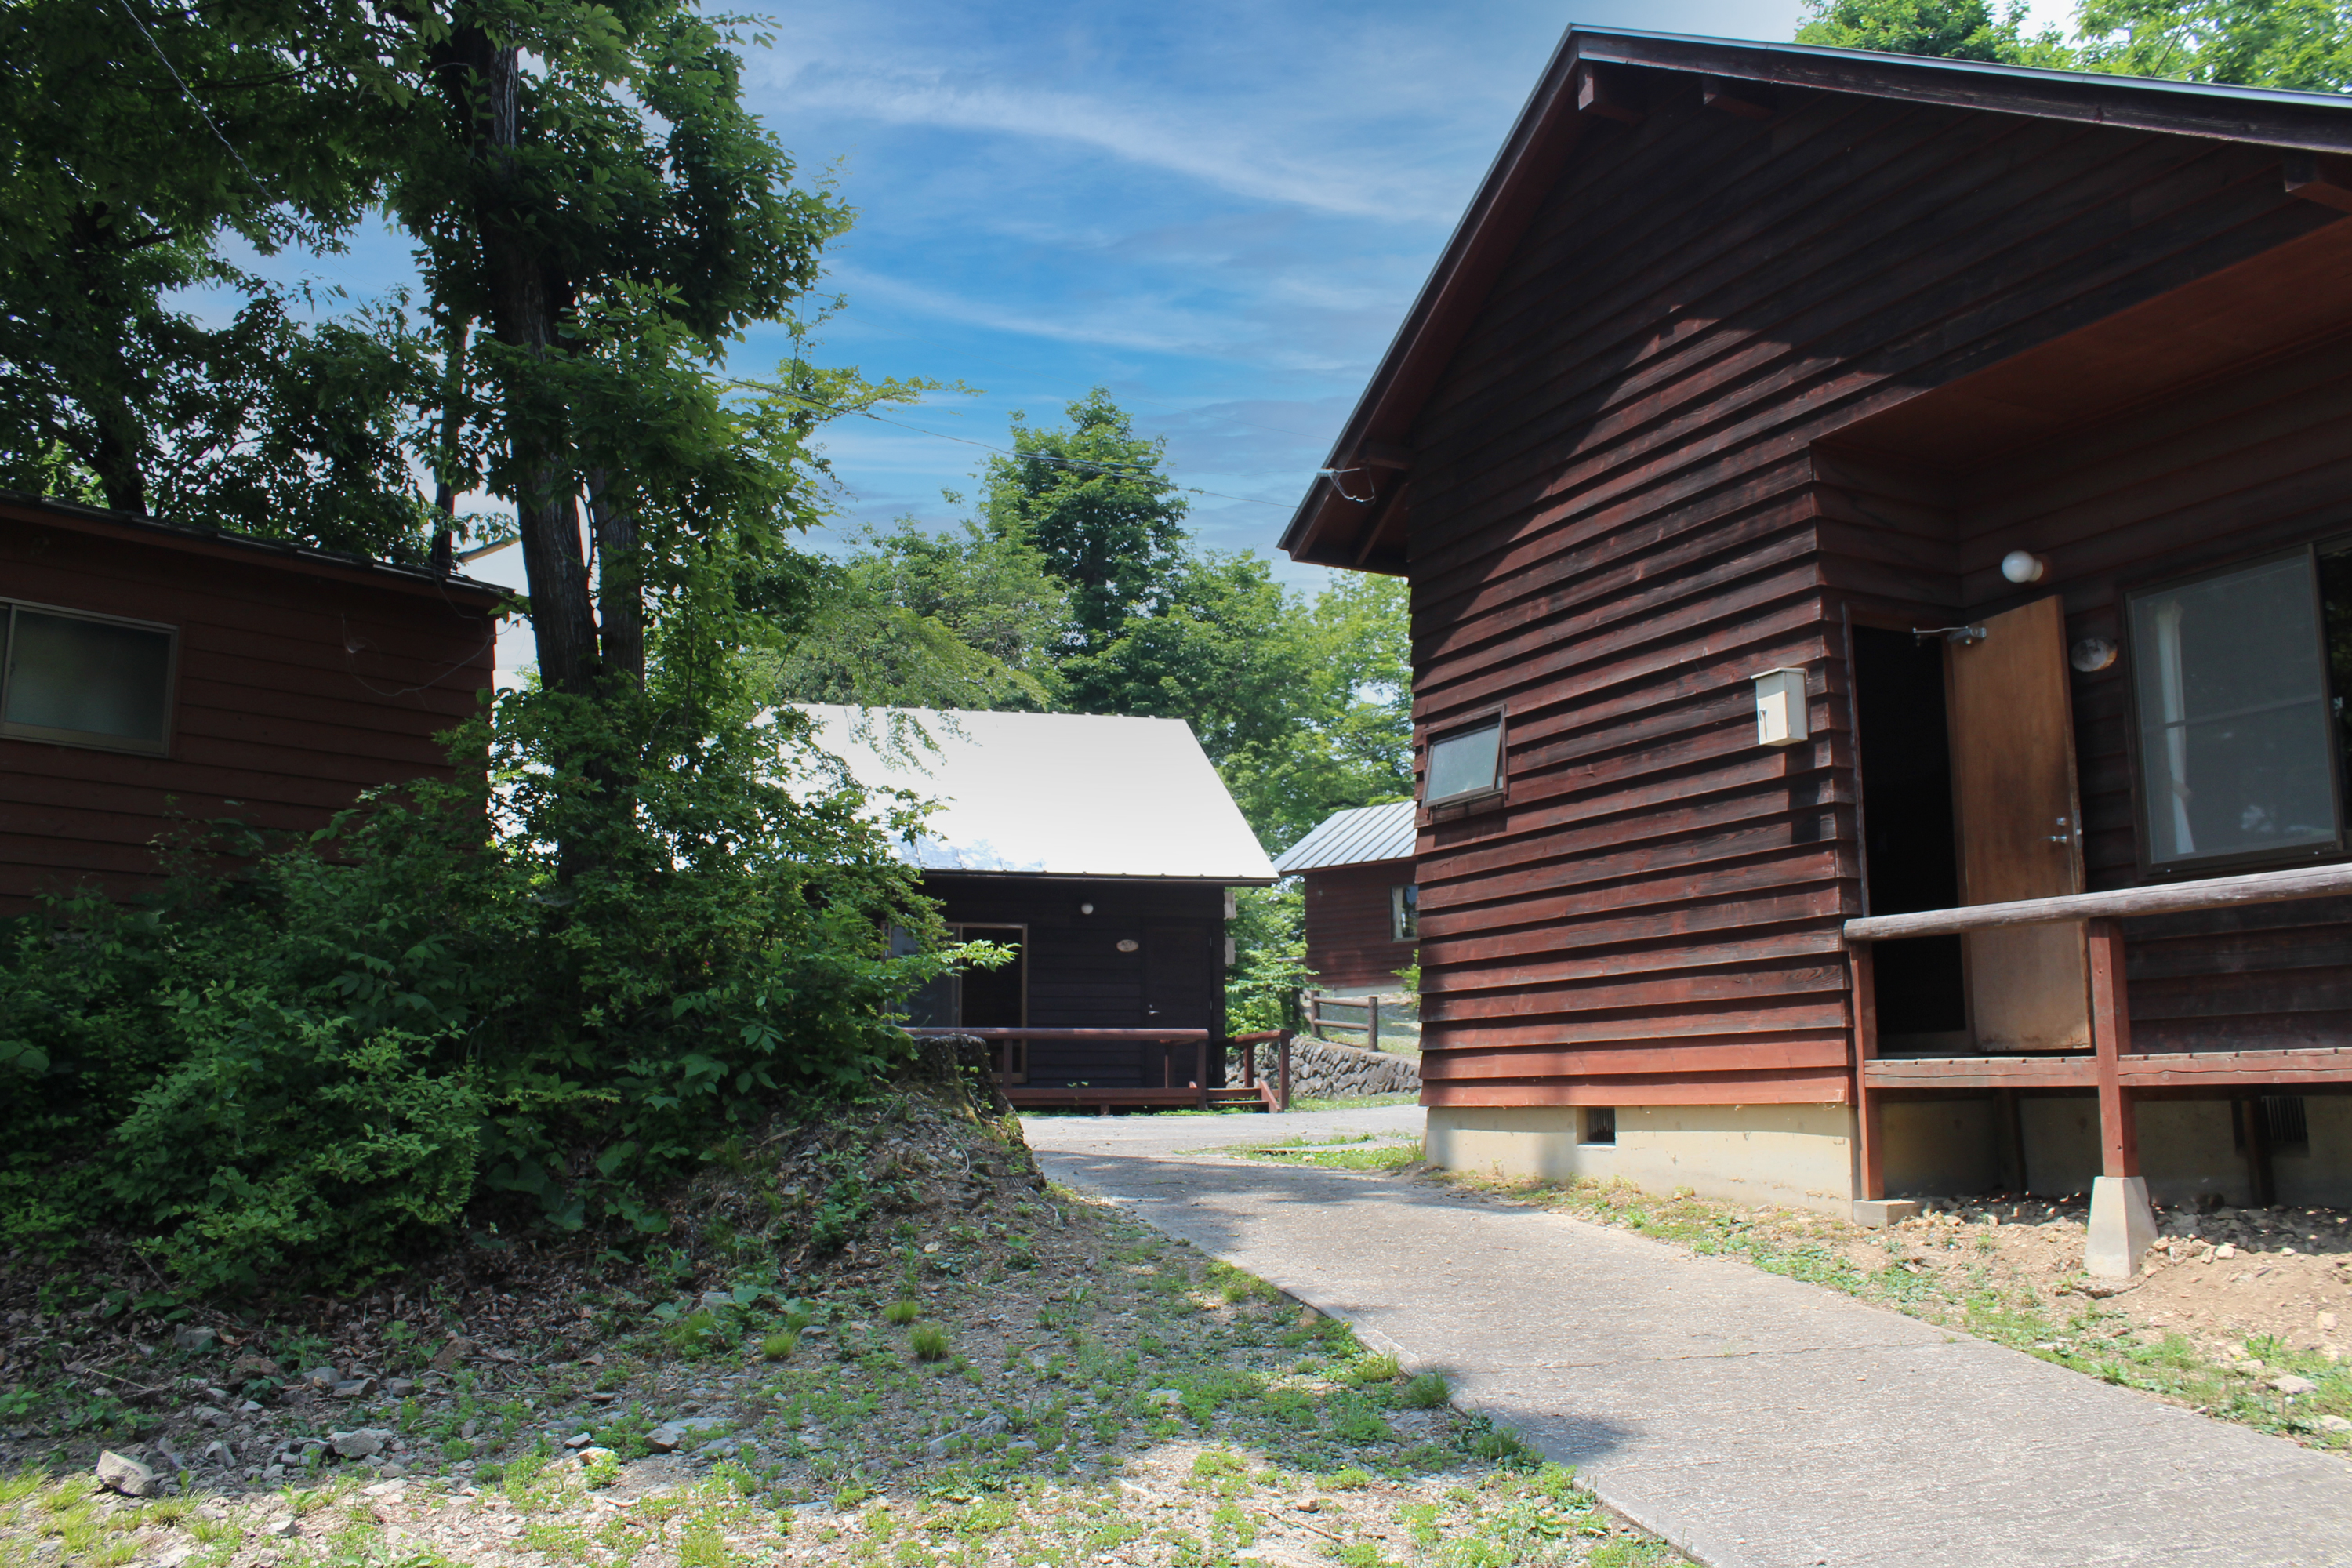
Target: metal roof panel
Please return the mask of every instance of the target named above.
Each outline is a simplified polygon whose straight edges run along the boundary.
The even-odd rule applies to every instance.
[[[1414,803],[1406,801],[1339,811],[1323,822],[1274,861],[1275,869],[1284,875],[1343,866],[1410,858],[1414,855],[1416,836]]]
[[[868,788],[905,790],[937,804],[923,833],[898,847],[902,858],[927,870],[1062,876],[1157,878],[1241,884],[1271,882],[1276,875],[1262,847],[1185,721],[1122,716],[905,710],[800,704],[817,725],[817,743]]]

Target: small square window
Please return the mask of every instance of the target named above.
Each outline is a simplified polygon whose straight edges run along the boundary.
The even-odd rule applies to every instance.
[[[1414,941],[1418,936],[1417,887],[1413,885],[1391,886],[1391,941]]]
[[[1583,1121],[1581,1142],[1590,1145],[1613,1145],[1616,1142],[1616,1127],[1614,1108],[1601,1107],[1586,1107],[1580,1114]]]
[[[1499,717],[1476,727],[1450,733],[1429,742],[1423,804],[1433,805],[1449,800],[1493,793],[1500,787],[1503,755],[1502,723]]]
[[[161,753],[169,748],[173,642],[171,629],[17,605],[4,607],[7,621],[5,670],[0,670],[0,731],[14,736],[108,749]]]

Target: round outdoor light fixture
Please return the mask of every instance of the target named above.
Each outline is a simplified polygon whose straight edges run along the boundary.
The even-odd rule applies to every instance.
[[[2045,574],[2047,564],[2042,559],[2027,551],[2016,550],[2006,553],[2000,563],[2002,575],[2012,584],[2026,584],[2037,582]]]
[[[1080,911],[1082,915],[1091,915],[1094,911],[1094,905],[1090,902],[1082,902],[1080,906]]]
[[[1120,939],[1116,945],[1118,952],[1122,953],[1131,953],[1139,951],[1139,943],[1136,939]]]
[[[2117,659],[2119,648],[2114,640],[2102,637],[2091,637],[2075,641],[2070,650],[2070,662],[2076,670],[2085,673],[2093,673],[2110,668]]]

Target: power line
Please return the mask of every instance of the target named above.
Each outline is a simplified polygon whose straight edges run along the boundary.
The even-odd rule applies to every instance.
[[[266,200],[274,204],[281,198],[273,194],[222,132],[170,59],[145,24],[131,8],[129,0],[118,0],[121,8],[140,32],[190,104]]]

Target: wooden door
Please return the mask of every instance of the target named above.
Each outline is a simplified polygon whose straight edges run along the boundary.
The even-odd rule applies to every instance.
[[[1146,1026],[1211,1028],[1215,981],[1211,970],[1208,930],[1199,925],[1168,925],[1149,927],[1144,934]]]
[[[1984,640],[1955,645],[1948,660],[1953,782],[1960,850],[1962,901],[1976,905],[2082,892],[2078,797],[2062,601],[2053,595],[1983,621]],[[1965,938],[1972,1025],[1979,1050],[1990,1054],[2090,1048],[2087,957],[2084,927],[2075,922],[1979,931]]]

